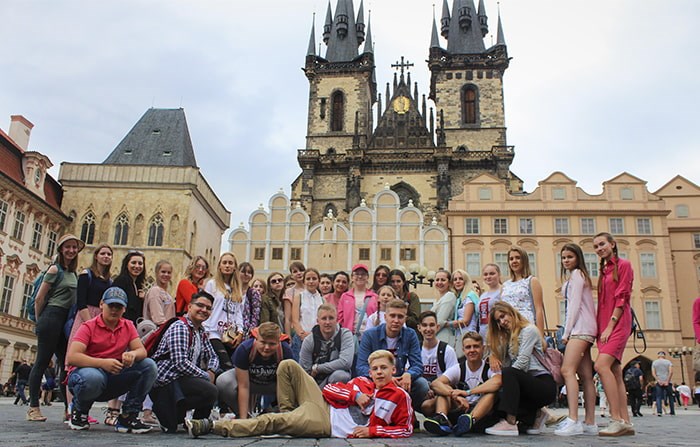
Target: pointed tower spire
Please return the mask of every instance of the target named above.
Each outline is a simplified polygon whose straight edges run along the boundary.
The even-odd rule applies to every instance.
[[[484,4],[484,0],[479,0],[478,12],[478,16],[482,37],[485,37],[488,33],[488,19],[486,14],[486,10]]]
[[[506,45],[503,30],[501,18],[500,13],[500,9],[498,14],[497,35],[497,40],[496,45]]]
[[[338,0],[335,13],[330,32],[327,51],[325,58],[332,62],[348,62],[354,60],[358,55],[357,26],[356,28],[353,0]]]
[[[363,0],[361,0],[359,9],[356,22],[356,30],[357,36],[358,46],[362,44],[365,40],[365,32],[364,13]]]
[[[421,107],[423,124],[425,127],[426,123],[426,97],[424,93],[422,96],[422,103]]]
[[[411,84],[411,74],[409,70],[407,73],[407,79],[406,84],[410,90]],[[416,99],[415,97],[414,99]]]
[[[447,0],[443,0],[443,6],[441,22],[441,35],[446,39],[448,39],[451,18]]]
[[[377,116],[380,117],[382,116],[383,109],[382,108],[382,94],[380,93],[378,93],[377,108]]]
[[[414,98],[416,101],[417,102],[419,97],[418,94],[418,84],[419,83],[415,82],[414,87]]]
[[[485,47],[477,11],[472,0],[453,0],[452,17],[449,24],[449,35],[447,48],[447,52],[451,54],[479,54],[485,52]]]
[[[327,45],[330,37],[332,25],[332,13],[330,0],[329,0],[327,10],[326,19],[324,24],[323,35],[323,42]]]
[[[386,92],[387,110],[388,108],[392,97],[390,94],[390,84],[391,83],[387,82],[386,87]]]
[[[367,31],[364,49],[363,48],[363,53],[373,53],[374,51],[372,39],[371,28],[371,13],[368,17],[367,27]]]
[[[309,43],[307,52],[307,56],[316,56],[315,49],[315,12],[313,15],[312,25]]]
[[[433,17],[433,24],[432,28],[431,41],[430,48],[439,48],[440,46],[439,39],[435,17]]]

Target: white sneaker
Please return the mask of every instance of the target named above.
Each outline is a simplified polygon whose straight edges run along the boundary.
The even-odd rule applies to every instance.
[[[598,428],[597,424],[583,424],[583,434],[586,435],[593,436],[597,436],[599,432],[599,428]]]
[[[549,415],[541,409],[539,409],[533,426],[527,429],[526,433],[530,435],[537,435],[541,434],[545,426],[546,421]]]
[[[558,428],[554,430],[554,434],[560,436],[571,436],[583,434],[583,424],[579,421],[575,421],[568,417],[559,424]]]

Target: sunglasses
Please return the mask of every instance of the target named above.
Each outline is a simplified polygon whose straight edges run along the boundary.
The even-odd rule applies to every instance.
[[[212,310],[212,306],[199,302],[192,302],[191,304],[196,306],[201,309],[206,309],[204,310],[210,311]]]
[[[280,278],[276,278],[278,279],[271,279],[270,282],[271,284],[275,284],[282,283],[284,280]]]

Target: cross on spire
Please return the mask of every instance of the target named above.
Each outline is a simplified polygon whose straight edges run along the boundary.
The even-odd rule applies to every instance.
[[[411,63],[407,60],[406,59],[404,63],[404,56],[401,57],[401,61],[399,64],[398,60],[395,64],[391,64],[391,67],[394,68],[399,69],[400,67],[400,72],[401,76],[403,76],[405,67],[406,68],[413,67],[414,65],[415,64]]]

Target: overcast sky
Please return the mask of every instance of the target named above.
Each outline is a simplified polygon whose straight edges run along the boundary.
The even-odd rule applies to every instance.
[[[54,178],[62,161],[101,163],[148,108],[184,108],[199,166],[210,184],[232,214],[231,228],[238,227],[261,202],[267,207],[269,197],[283,187],[286,193],[300,171],[295,154],[305,146],[308,82],[302,71],[314,12],[319,43],[328,0],[80,0],[0,0],[2,56],[0,64],[0,127],[7,132],[11,114],[21,114],[34,123],[29,149],[44,153],[54,162]],[[653,192],[678,173],[700,184],[700,120],[697,108],[700,103],[700,40],[696,31],[700,15],[699,0],[650,1],[646,0],[499,0],[511,64],[504,77],[508,144],[515,146],[516,156],[512,168],[530,192],[554,170],[563,171],[589,193],[601,193],[601,183],[625,170],[645,180]],[[421,95],[428,92],[429,71],[426,64],[435,2],[439,21],[442,0],[365,0],[365,15],[370,11],[380,93],[393,76],[390,64],[403,56],[416,64],[411,73]],[[486,0],[490,31],[496,33],[497,3]]]

